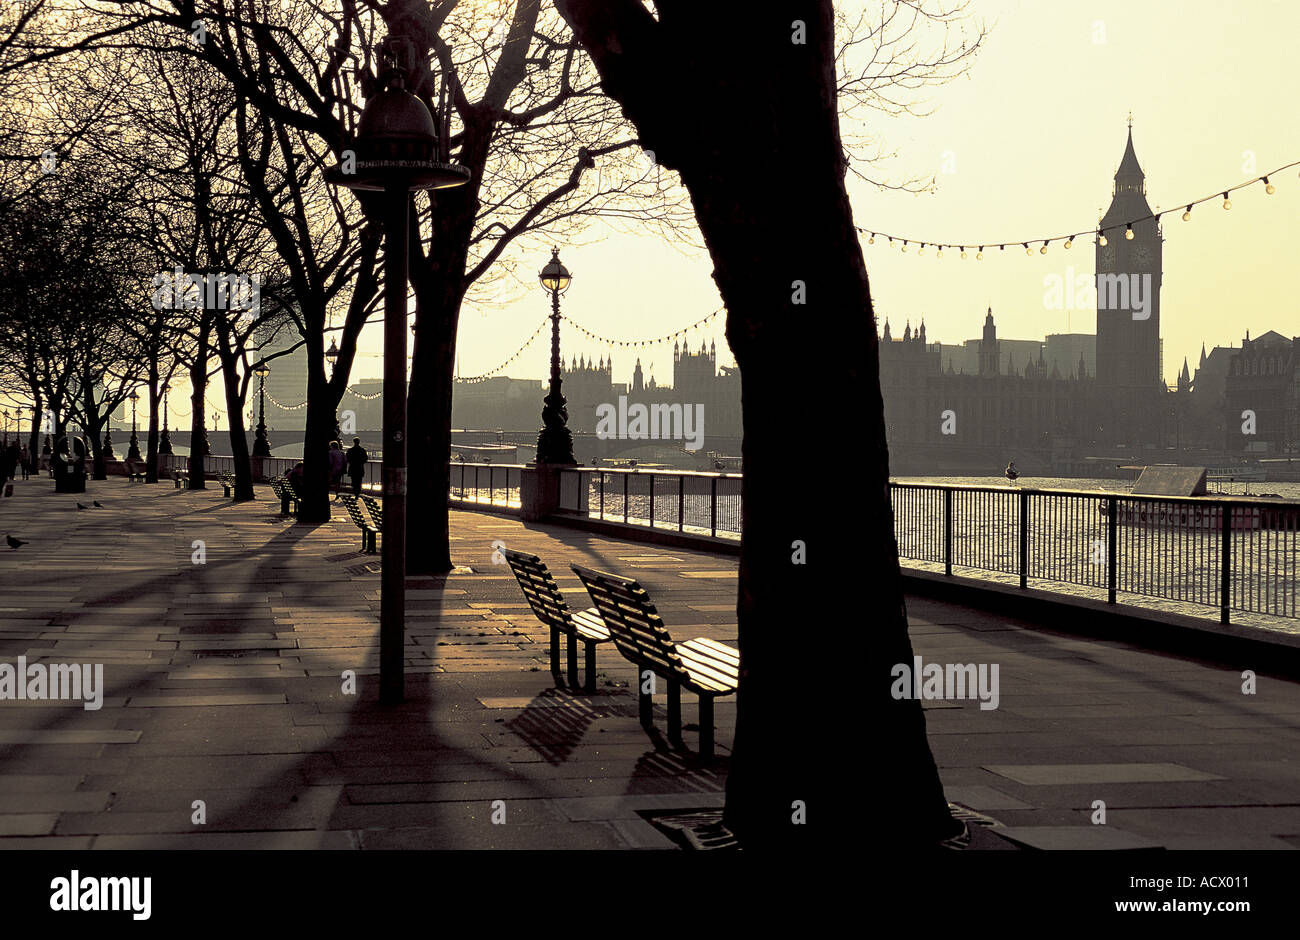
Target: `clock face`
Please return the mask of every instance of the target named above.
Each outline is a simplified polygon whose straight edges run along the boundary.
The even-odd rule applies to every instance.
[[[1151,249],[1145,246],[1140,246],[1133,252],[1133,258],[1135,263],[1139,268],[1146,269],[1150,268],[1153,257]]]
[[[1114,265],[1116,254],[1114,246],[1108,245],[1099,249],[1098,257],[1099,263],[1102,267],[1110,268]]]

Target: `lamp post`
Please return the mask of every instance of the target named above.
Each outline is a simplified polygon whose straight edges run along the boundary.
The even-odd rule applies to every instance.
[[[339,355],[339,351],[334,338],[335,337],[331,337],[330,348],[325,352],[325,356],[330,368],[330,376],[332,380],[334,371]],[[338,413],[336,408],[333,427],[331,435],[331,440],[335,440],[339,439],[341,431]]]
[[[393,705],[404,701],[404,638],[406,543],[406,475],[408,222],[411,191],[453,187],[467,182],[469,171],[448,161],[450,106],[445,82],[441,91],[438,126],[424,104],[406,88],[406,77],[416,63],[410,40],[390,35],[381,43],[377,93],[369,97],[359,121],[353,148],[342,151],[340,165],[327,171],[326,180],[351,189],[381,192],[385,247],[384,276],[385,301],[383,399],[383,531],[381,595],[380,703]]]
[[[552,313],[551,373],[549,393],[544,400],[544,407],[542,412],[543,426],[538,435],[537,462],[543,464],[574,465],[572,434],[567,426],[566,401],[561,392],[560,357],[560,295],[566,291],[572,280],[571,274],[560,261],[556,247],[551,260],[538,274],[542,287],[551,293]]]
[[[9,418],[9,411],[6,409],[0,412],[3,417],[3,445],[1,446],[8,447]]]
[[[162,401],[163,419],[159,448],[159,454],[170,456],[174,453],[169,433],[168,420],[168,395],[169,389],[165,387],[163,391]]]
[[[271,453],[264,418],[265,395],[264,390],[265,378],[269,373],[269,369],[264,362],[260,362],[254,370],[259,379],[259,398],[258,421],[256,428],[255,439],[252,455],[256,457],[270,457]]]
[[[137,433],[137,403],[139,397],[137,391],[133,389],[130,397],[132,412],[132,430],[129,442],[127,457],[128,460],[140,460],[141,458]]]

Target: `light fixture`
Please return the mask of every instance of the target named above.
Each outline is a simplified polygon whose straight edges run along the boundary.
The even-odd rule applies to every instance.
[[[1265,189],[1266,193],[1272,195],[1275,191],[1275,186],[1269,182],[1268,177],[1263,177],[1262,180],[1265,184]]]
[[[1223,208],[1226,210],[1230,210],[1232,207],[1228,194],[1229,193],[1225,191],[1223,194],[1224,203],[1223,201]]]
[[[1129,223],[1126,228],[1125,237],[1126,240],[1133,240],[1134,234],[1131,223]]]
[[[1098,229],[1098,244],[1102,247],[1104,247],[1109,243],[1102,231]]]
[[[1192,205],[1188,205],[1185,211],[1182,216],[1182,220],[1186,222],[1191,220]]]

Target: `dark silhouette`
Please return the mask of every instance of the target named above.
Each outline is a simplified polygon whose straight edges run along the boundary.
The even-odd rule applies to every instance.
[[[353,446],[345,453],[348,471],[351,481],[353,495],[360,495],[368,455],[366,450],[361,445],[360,438],[354,438]]]
[[[1013,485],[1020,475],[1012,460],[1005,469],[1004,473],[1009,482],[1011,482]]]
[[[22,545],[27,544],[27,541],[18,539],[10,535],[6,535],[6,541],[11,550],[15,550]]]
[[[839,130],[832,2],[801,0],[771,8],[728,2],[698,4],[658,20],[640,3],[603,0],[557,0],[556,5],[596,64],[604,92],[618,101],[659,164],[677,171],[689,193],[728,313],[727,335],[741,371],[744,407],[743,531],[737,612],[742,663],[732,768],[727,783],[725,822],[744,845],[776,849],[845,847],[869,842],[896,850],[935,844],[964,830],[951,816],[928,743],[920,701],[890,694],[892,665],[912,661],[888,488],[888,460],[872,299],[845,183],[847,160]],[[860,501],[832,514],[813,488],[790,488],[789,463],[800,442],[834,440],[839,433],[836,402],[854,402],[861,437]],[[835,667],[812,633],[841,621],[864,579],[870,579],[867,635],[844,666]],[[866,757],[865,773],[849,772],[849,753]],[[830,349],[822,340],[829,330],[838,338]],[[806,26],[795,43],[791,22]]]

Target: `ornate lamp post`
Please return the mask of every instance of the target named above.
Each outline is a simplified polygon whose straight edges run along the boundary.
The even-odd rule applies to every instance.
[[[330,368],[330,374],[331,380],[339,356],[339,352],[334,337],[331,337],[331,341],[329,349],[325,352],[325,356]],[[339,439],[341,431],[339,417],[336,409],[331,440]]]
[[[410,192],[451,187],[466,183],[470,172],[448,160],[450,108],[445,82],[440,96],[439,121],[437,126],[426,105],[406,89],[406,78],[416,64],[413,46],[404,38],[389,35],[381,45],[377,93],[368,97],[352,149],[342,151],[340,165],[327,171],[326,180],[352,189],[382,192],[385,250],[384,254],[385,334],[383,390],[383,494],[384,508],[381,591],[380,703],[393,704],[404,702],[404,638],[406,543],[406,465],[408,227]]]
[[[102,443],[103,454],[106,460],[115,459],[115,454],[113,450],[111,435],[111,411],[106,418],[105,431]]]
[[[137,403],[139,397],[137,391],[133,389],[130,398],[132,410],[132,430],[129,442],[127,457],[130,460],[140,460],[141,458],[137,433]]]
[[[169,389],[165,387],[163,393],[162,401],[163,403],[163,423],[160,440],[159,449],[159,454],[170,456],[174,454],[170,438],[168,424],[168,410],[167,406]]]
[[[561,392],[560,357],[560,295],[566,291],[572,280],[571,274],[559,260],[558,248],[554,248],[552,260],[539,272],[539,279],[543,287],[551,294],[552,308],[551,318],[552,322],[551,366],[549,393],[544,400],[544,407],[542,412],[543,426],[539,433],[537,447],[537,463],[542,464],[574,465],[572,435],[567,426],[566,401]]]
[[[6,409],[0,412],[3,417],[3,443],[1,446],[7,447],[8,443],[9,422],[10,412]]]
[[[265,395],[264,390],[265,378],[269,373],[269,369],[264,362],[260,362],[254,370],[259,379],[259,398],[258,421],[256,428],[255,439],[252,456],[257,457],[270,457],[271,453],[264,418]]]

